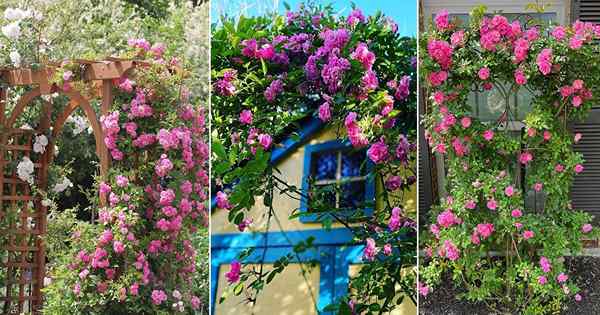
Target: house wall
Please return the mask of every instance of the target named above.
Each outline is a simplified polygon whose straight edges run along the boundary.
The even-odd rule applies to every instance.
[[[302,223],[297,218],[292,220],[288,219],[294,210],[300,207],[300,201],[281,194],[275,193],[274,200],[274,207],[281,224],[281,228],[274,222],[271,226],[270,231],[281,231],[317,229],[322,227],[320,223]],[[282,172],[278,176],[285,180],[290,184],[300,188],[302,185],[304,162],[305,146],[301,146],[276,166]],[[265,232],[267,223],[267,209],[263,204],[262,197],[257,197],[255,206],[247,213],[247,217],[253,218],[254,222],[250,230],[254,232]],[[227,217],[227,211],[219,210],[215,210],[211,217],[211,230],[213,234],[228,233],[240,233],[237,229],[235,225],[229,223]],[[309,141],[308,144],[316,144],[336,139],[336,130],[330,128],[320,132]],[[404,206],[407,211],[415,211],[416,207],[416,185],[411,191],[405,192],[404,201]],[[342,227],[341,224],[334,223],[333,227]],[[379,192],[381,188],[378,184],[377,191]],[[377,208],[381,208],[380,201]]]
[[[244,295],[236,296],[229,295],[223,304],[218,303],[219,298],[230,289],[223,274],[229,270],[228,264],[248,240],[241,240],[245,236],[251,236],[266,231],[267,209],[262,204],[262,198],[257,198],[255,205],[246,216],[253,218],[254,222],[250,230],[255,233],[246,232],[242,233],[227,220],[227,210],[213,210],[211,224],[213,243],[213,261],[211,274],[218,278],[216,288],[213,288],[214,314],[278,314],[301,315],[317,314],[310,295],[320,299],[319,308],[325,307],[325,302],[333,293],[322,290],[330,284],[338,289],[347,290],[347,282],[349,277],[357,272],[361,262],[362,245],[345,249],[335,244],[328,244],[330,238],[339,238],[339,234],[334,237],[329,235],[340,232],[326,232],[318,236],[320,254],[314,257],[321,257],[321,264],[306,275],[306,281],[301,274],[300,264],[291,264],[283,274],[277,276],[259,296],[257,305],[251,308],[244,302]],[[296,219],[287,219],[294,210],[300,207],[300,201],[292,199],[284,195],[275,194],[274,198],[275,210],[281,226],[272,219],[270,231],[270,235],[282,231],[294,235],[307,235],[321,230],[322,226],[318,223],[303,223]],[[280,177],[289,183],[298,187],[302,186],[305,152],[305,146],[301,146],[276,165],[281,172]],[[337,139],[336,133],[337,129],[324,129],[313,136],[306,144],[317,144]],[[391,314],[398,315],[409,315],[416,314],[416,306],[408,298],[405,303]],[[405,207],[408,211],[416,211],[416,185],[411,191],[404,193]],[[238,248],[226,249],[221,241],[222,237],[234,237],[226,244],[237,244]],[[331,265],[322,265],[328,258],[323,258],[322,252],[332,253]],[[292,248],[278,247],[269,247],[275,252],[288,253]],[[332,229],[346,230],[342,225],[333,223]],[[267,260],[280,256],[269,252]],[[334,243],[339,243],[338,240],[330,240]],[[377,187],[378,192],[382,187]],[[377,208],[382,208],[380,203]],[[261,248],[256,252],[262,252]]]
[[[435,13],[445,8],[451,14],[462,14],[469,13],[473,7],[485,4],[489,12],[500,11],[507,13],[534,12],[530,10],[526,10],[527,3],[535,3],[535,1],[499,0],[421,0],[421,9],[423,13],[423,25],[429,25]],[[550,0],[542,2],[549,5],[546,10],[547,13],[556,12],[557,16],[557,22],[561,24],[568,23],[571,19],[571,0]]]

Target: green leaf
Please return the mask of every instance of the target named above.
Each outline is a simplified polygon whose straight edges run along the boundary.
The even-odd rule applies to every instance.
[[[243,283],[241,282],[239,283],[235,286],[233,291],[234,295],[239,296],[241,294],[244,287]]]
[[[225,149],[223,145],[220,141],[219,139],[213,138],[211,145],[213,153],[215,153],[219,159],[226,160],[227,160],[227,155]]]
[[[261,66],[262,68],[263,76],[267,76],[268,71],[266,62],[261,57]]]

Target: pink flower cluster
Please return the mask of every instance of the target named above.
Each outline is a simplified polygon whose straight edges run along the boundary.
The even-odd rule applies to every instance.
[[[236,88],[234,82],[237,78],[237,70],[226,70],[223,75],[223,78],[218,80],[215,84],[214,87],[216,91],[219,95],[226,96],[233,96],[236,92]]]
[[[586,88],[583,80],[578,79],[573,81],[572,85],[567,85],[560,88],[560,94],[564,100],[570,99],[573,107],[578,108],[586,101],[592,99],[592,92]]]
[[[241,268],[241,263],[235,260],[231,262],[230,266],[230,270],[226,273],[225,272],[225,276],[230,284],[238,282],[240,278]]]
[[[368,261],[373,261],[380,250],[377,248],[375,240],[372,238],[367,238],[366,240],[366,244],[363,253],[363,258]]]
[[[489,238],[494,231],[494,225],[491,223],[481,223],[483,224],[478,224],[475,229],[471,236],[471,242],[474,244],[480,244],[480,237],[485,240],[485,239]]]
[[[429,40],[427,47],[428,53],[432,58],[435,61],[440,65],[443,70],[448,70],[452,64],[452,60],[453,48],[448,42],[441,40]]]
[[[104,230],[97,238],[95,248],[79,251],[70,267],[76,277],[72,292],[79,296],[91,288],[96,288],[94,294],[102,294],[108,299],[114,298],[120,302],[126,301],[128,296],[138,296],[143,292],[147,293],[143,298],[157,306],[166,304],[172,290],[174,299],[178,304],[184,297],[192,309],[200,307],[200,300],[192,294],[189,286],[196,271],[196,252],[190,238],[199,226],[207,224],[207,210],[205,204],[207,199],[208,175],[205,169],[209,158],[208,146],[204,139],[205,125],[203,112],[185,103],[174,109],[170,100],[164,103],[161,97],[150,89],[137,86],[135,91],[126,83],[121,97],[130,97],[131,103],[124,105],[114,105],[130,111],[126,117],[116,110],[101,118],[101,125],[105,134],[104,140],[114,159],[111,175],[106,181],[99,184],[99,193],[102,198],[108,198],[108,205],[99,210],[98,221],[104,226]],[[149,51],[156,56],[162,56],[164,49],[163,45],[148,46],[144,41],[134,42],[135,47]],[[166,112],[178,113],[176,125],[169,129],[164,119]],[[169,265],[168,271],[153,263],[150,259],[164,262]],[[109,293],[108,289],[120,285],[116,294]],[[177,171],[177,180],[171,177],[173,171]],[[185,294],[180,293],[181,288],[186,288]],[[123,82],[134,82],[124,77]],[[120,150],[129,153],[126,157]],[[144,291],[139,289],[143,286],[147,287]],[[132,171],[136,176],[128,176]],[[170,73],[165,67],[166,75]]]

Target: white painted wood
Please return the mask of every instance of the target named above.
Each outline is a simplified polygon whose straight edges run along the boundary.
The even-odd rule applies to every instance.
[[[484,1],[480,0],[421,0],[422,10],[425,22],[424,25],[428,25],[431,21],[434,14],[445,9],[452,14],[468,14],[472,8],[484,4],[487,6],[489,12],[500,11],[507,13],[521,13],[534,12],[525,10],[526,4],[534,1],[496,0],[488,0]],[[561,24],[566,24],[570,20],[571,8],[571,0],[552,0],[543,2],[550,5],[545,13],[557,13],[557,22]]]

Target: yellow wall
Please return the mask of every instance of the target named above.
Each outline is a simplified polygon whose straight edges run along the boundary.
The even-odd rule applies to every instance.
[[[280,275],[276,276],[270,284],[265,286],[265,288],[258,297],[257,304],[253,307],[244,302],[245,295],[235,296],[230,293],[222,304],[218,304],[218,300],[226,290],[232,290],[228,286],[227,281],[224,275],[229,269],[227,265],[222,265],[219,271],[219,280],[217,294],[215,304],[215,315],[244,315],[248,314],[263,315],[308,315],[317,314],[316,308],[312,302],[311,294],[317,300],[319,292],[319,268],[317,267],[310,270],[310,273],[306,273],[307,282],[301,274],[302,269],[299,264],[290,264]],[[263,268],[271,269],[271,265],[265,264]]]
[[[300,207],[300,201],[296,200],[284,195],[280,195],[276,193],[274,197],[274,205],[275,211],[283,228],[282,230],[275,221],[272,221],[270,232],[297,230],[316,229],[321,228],[321,224],[315,223],[302,223],[297,219],[288,220],[288,218],[294,210]],[[277,165],[278,169],[282,172],[278,176],[285,180],[291,185],[301,188],[303,179],[304,159],[304,147],[302,146]],[[262,197],[256,198],[256,205],[247,213],[246,217],[254,219],[254,222],[250,230],[257,232],[262,232],[266,230],[267,215],[267,209],[263,204]],[[227,211],[223,210],[217,210],[212,212],[211,221],[211,230],[213,234],[228,233],[239,233],[235,225],[228,222],[227,217]],[[316,135],[310,140],[309,144],[316,144],[336,139],[336,129],[329,129],[323,131]],[[405,208],[409,211],[415,211],[416,207],[416,185],[413,185],[412,191],[404,192]],[[377,190],[382,189],[381,185],[377,185]],[[335,223],[333,227],[342,227]]]

